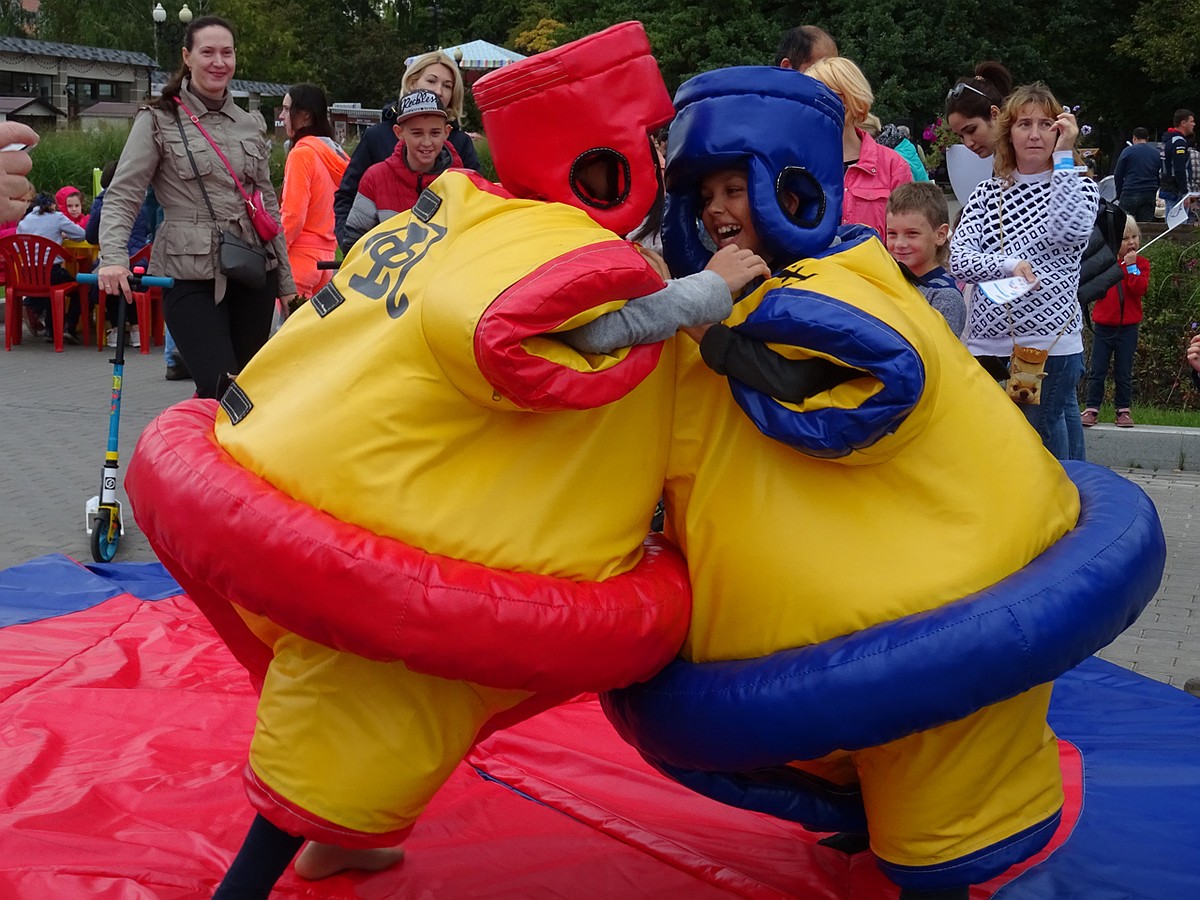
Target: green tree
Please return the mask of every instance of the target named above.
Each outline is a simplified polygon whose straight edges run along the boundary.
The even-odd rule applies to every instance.
[[[365,106],[377,108],[395,100],[400,90],[405,58],[419,49],[408,44],[400,44],[394,22],[365,20],[352,25],[344,37],[346,44],[344,52],[332,53],[322,61],[321,81],[333,99],[361,103]]]
[[[237,32],[237,64],[239,77],[253,80],[284,83],[315,80],[317,70],[315,64],[322,54],[313,53],[306,39],[320,35],[323,26],[328,28],[334,24],[340,11],[336,3],[323,6],[302,0],[212,0],[208,10],[233,24]]]
[[[551,0],[532,2],[528,0],[449,0],[443,15],[443,45],[479,39],[502,46],[511,46],[509,39],[524,30],[534,27],[541,18],[551,18],[563,21],[561,15],[557,15],[558,4]]]
[[[1196,74],[1200,64],[1194,51],[1200,38],[1200,7],[1193,3],[1168,3],[1163,0],[1145,0],[1137,6],[1131,26],[1116,42],[1116,49],[1120,54],[1138,62],[1150,76],[1160,81],[1167,82]]]
[[[80,3],[76,0],[41,0],[37,21],[36,37],[42,40],[55,41],[153,54],[155,35],[151,14],[152,4],[143,0],[90,0],[86,3]]]
[[[528,54],[532,54],[552,49],[559,45],[559,38],[565,28],[564,24],[553,19],[547,18],[542,18],[531,28],[523,30],[514,36],[511,41],[513,49]]]
[[[687,4],[671,0],[650,0],[640,3],[629,0],[557,0],[555,19],[570,23],[562,42],[591,33],[618,22],[637,18],[643,23],[669,89],[673,91],[684,80],[708,69],[733,65],[753,65],[770,63],[781,29],[773,23],[786,20],[782,4],[775,0],[756,3],[751,0],[701,0]]]
[[[26,35],[34,22],[34,16],[23,9],[20,0],[0,0],[0,35],[21,37]]]

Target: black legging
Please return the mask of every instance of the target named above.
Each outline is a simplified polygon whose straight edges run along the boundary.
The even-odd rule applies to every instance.
[[[211,280],[191,281],[179,280],[164,292],[164,310],[166,323],[195,382],[198,396],[205,398],[217,398],[218,387],[224,377],[238,374],[269,337],[277,293],[277,272],[269,271],[265,287],[255,290],[229,281],[221,304],[213,302],[215,281]]]
[[[213,896],[213,900],[266,900],[274,886],[304,842],[304,838],[290,835],[275,826],[260,815],[256,815],[241,848],[226,875]]]

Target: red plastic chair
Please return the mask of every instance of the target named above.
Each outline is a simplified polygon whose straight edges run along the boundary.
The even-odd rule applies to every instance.
[[[152,345],[161,347],[164,343],[163,295],[161,288],[150,288],[146,290],[133,293],[133,300],[137,309],[140,337],[140,353],[149,355]],[[105,349],[106,327],[106,305],[102,297],[96,308],[98,350]],[[139,266],[147,269],[153,245],[148,243],[130,258],[129,267],[132,271]]]
[[[49,300],[55,350],[62,353],[64,320],[68,299],[71,294],[78,296],[79,286],[73,281],[57,284],[50,283],[55,261],[63,257],[64,250],[58,243],[36,235],[17,234],[0,239],[0,254],[6,263],[5,350],[11,350],[12,345],[21,343],[22,333],[23,297],[43,297]],[[90,340],[89,319],[84,314],[81,318],[85,342]]]

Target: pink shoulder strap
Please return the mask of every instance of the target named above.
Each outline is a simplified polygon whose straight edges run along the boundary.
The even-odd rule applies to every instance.
[[[238,190],[248,204],[252,204],[252,200],[245,190],[224,153],[204,128],[197,117],[192,113],[179,97],[175,96],[173,100],[178,105],[206,139],[221,159],[232,178]]]

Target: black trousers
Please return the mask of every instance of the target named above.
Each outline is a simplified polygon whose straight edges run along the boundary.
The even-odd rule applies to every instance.
[[[186,281],[177,279],[174,286],[164,292],[164,312],[166,323],[195,382],[198,396],[215,399],[223,376],[237,375],[268,339],[274,311],[278,280],[276,271],[269,271],[265,287],[254,290],[229,281],[221,304],[214,303],[215,282],[211,280]]]
[[[1154,212],[1157,193],[1153,191],[1136,193],[1126,190],[1120,195],[1119,204],[1126,213],[1138,222],[1154,222]]]

